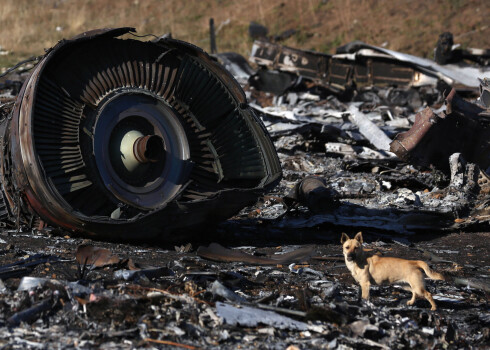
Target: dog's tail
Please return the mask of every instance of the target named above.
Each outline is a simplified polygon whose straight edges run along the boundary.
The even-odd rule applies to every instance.
[[[427,263],[423,262],[425,261],[415,261],[417,267],[418,267],[423,270],[430,279],[437,280],[445,280],[444,276],[441,274],[430,269]]]

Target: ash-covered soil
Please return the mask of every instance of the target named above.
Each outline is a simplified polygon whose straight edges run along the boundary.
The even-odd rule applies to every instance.
[[[28,259],[45,262],[17,269],[18,276],[5,279],[0,289],[0,344],[3,349],[32,348],[207,348],[284,349],[293,344],[299,349],[322,348],[326,349],[371,348],[485,348],[490,340],[488,300],[489,271],[489,233],[455,233],[440,235],[426,234],[400,238],[373,231],[364,231],[365,248],[377,250],[381,255],[427,260],[432,268],[446,275],[447,281],[426,280],[427,288],[434,296],[439,310],[430,312],[428,301],[418,300],[414,306],[405,306],[411,295],[400,285],[371,287],[371,302],[357,302],[357,287],[341,258],[340,231],[325,228],[305,229],[294,232],[270,232],[267,222],[257,223],[255,234],[251,233],[249,220],[237,219],[220,226],[211,238],[200,241],[202,245],[218,240],[222,245],[258,256],[273,255],[313,244],[316,250],[308,262],[298,261],[295,266],[281,265],[260,266],[239,262],[212,262],[196,255],[197,244],[176,247],[153,244],[120,244],[29,232],[3,232],[0,237],[0,262],[2,266]],[[120,259],[120,263],[81,271],[75,259],[76,249],[81,243],[108,249]],[[114,274],[118,270],[128,270],[128,258],[132,265],[169,268],[149,278],[143,275],[127,280]],[[24,276],[47,279],[40,286],[24,291],[17,290]],[[23,311],[30,310],[44,302],[45,309],[31,317],[18,317]],[[474,286],[455,285],[454,277],[468,279]]]

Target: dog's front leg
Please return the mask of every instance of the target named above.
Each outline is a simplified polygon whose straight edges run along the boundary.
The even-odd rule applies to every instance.
[[[362,288],[360,283],[358,286],[358,297],[357,302],[359,303],[361,302],[361,298]]]
[[[369,280],[365,280],[360,282],[360,286],[362,291],[362,298],[368,300],[369,298],[370,284]]]

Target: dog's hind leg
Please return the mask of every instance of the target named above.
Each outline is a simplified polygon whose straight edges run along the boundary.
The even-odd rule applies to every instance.
[[[407,302],[407,305],[413,305],[417,297],[424,298],[430,302],[431,306],[431,310],[436,310],[437,308],[435,303],[431,295],[425,288],[421,272],[418,269],[417,271],[408,282],[412,289],[412,299]]]
[[[417,297],[424,297],[425,293],[424,295],[425,290],[421,272],[417,269],[414,273],[406,282],[410,285],[410,289],[412,293],[412,297],[407,303],[409,306],[414,304],[416,300]]]
[[[424,298],[429,301],[429,302],[431,305],[431,310],[434,311],[438,308],[437,307],[432,297],[431,293],[426,290],[425,289],[423,286],[420,286],[416,291],[417,296]]]
[[[437,307],[432,297],[431,293],[425,290],[424,291],[424,297],[430,302],[431,306],[431,310],[433,311],[437,310]]]

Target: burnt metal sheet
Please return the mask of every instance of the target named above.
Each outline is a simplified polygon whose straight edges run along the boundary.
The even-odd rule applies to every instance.
[[[233,52],[223,52],[215,55],[219,63],[223,65],[227,71],[231,73],[240,84],[245,85],[251,75],[255,74],[255,72],[244,57],[237,53]]]
[[[288,253],[282,254],[281,256],[271,257],[259,257],[244,253],[244,252],[233,250],[226,248],[217,243],[211,243],[208,247],[200,246],[196,253],[199,256],[213,261],[226,262],[237,261],[257,265],[272,265],[283,264],[300,261],[306,261],[314,252],[314,246],[306,246]]]
[[[281,95],[291,88],[296,84],[298,80],[297,76],[291,73],[287,72],[282,72],[273,70],[259,69],[254,75],[250,76],[248,81],[251,86],[260,91],[270,92],[276,95]]]
[[[264,41],[260,41],[256,40],[253,45],[250,60],[258,65],[265,66],[271,69],[275,69],[286,72],[291,72],[310,79],[318,83],[322,83],[324,79],[328,75],[330,55],[315,52],[296,49],[271,43]]]
[[[458,89],[465,90],[471,90],[476,91],[479,86],[479,78],[490,77],[490,69],[487,67],[470,65],[462,62],[455,64],[440,65],[429,59],[419,57],[408,54],[382,48],[360,42],[354,42],[344,50],[356,56],[371,57],[382,55],[396,63],[410,67],[422,74],[437,78]]]
[[[488,66],[490,63],[490,50],[486,49],[470,48],[461,49],[459,44],[455,45],[454,42],[453,34],[449,32],[444,32],[439,36],[434,53],[434,59],[438,64],[443,65],[453,63],[458,63],[464,60],[469,60],[484,66]]]
[[[358,86],[371,85],[411,85],[415,77],[415,70],[406,64],[394,61],[388,57],[357,57],[345,55],[331,55],[305,50],[301,50],[264,41],[255,41],[253,45],[250,60],[258,65],[283,72],[290,72],[312,81],[316,84],[331,87],[344,89],[354,83]]]
[[[476,91],[479,86],[479,78],[490,77],[490,69],[486,67],[474,66],[462,63],[446,65],[442,66],[430,60],[366,44],[358,41],[347,44],[337,49],[337,54],[331,55],[292,48],[264,41],[256,40],[253,45],[250,60],[260,66],[284,72],[292,72],[319,85],[336,88],[345,89],[354,86],[359,87],[375,85],[380,86],[436,86],[440,80],[463,91]]]

